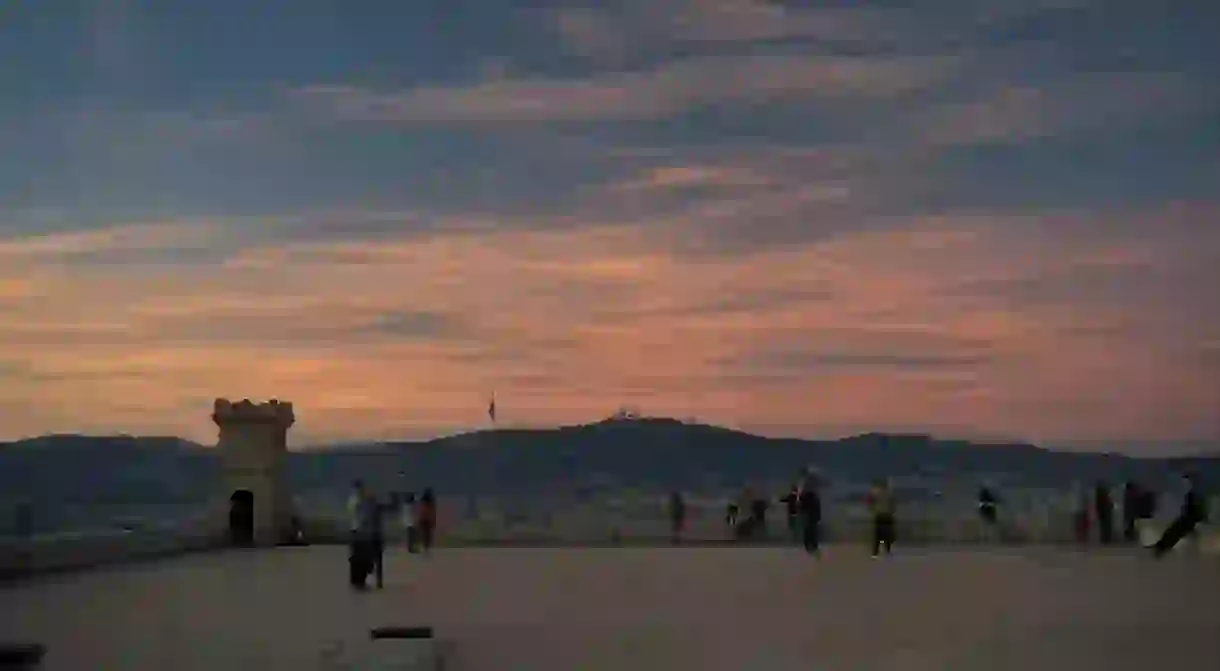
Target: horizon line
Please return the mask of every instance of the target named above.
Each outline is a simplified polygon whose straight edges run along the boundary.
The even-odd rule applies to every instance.
[[[835,443],[872,436],[908,438],[922,438],[941,443],[965,443],[971,446],[988,447],[1031,447],[1047,451],[1081,454],[1114,455],[1142,459],[1201,458],[1220,458],[1220,441],[1204,439],[1111,440],[1093,439],[1058,441],[1040,441],[1000,436],[977,435],[973,437],[938,434],[925,430],[872,430],[851,432],[835,436],[779,435],[726,425],[703,422],[696,419],[641,415],[627,419],[611,417],[583,423],[547,425],[528,424],[491,426],[438,433],[429,437],[409,438],[384,437],[350,438],[320,441],[310,439],[288,448],[294,452],[338,451],[362,447],[395,444],[425,444],[496,432],[529,431],[558,431],[592,426],[616,421],[627,422],[660,421],[676,422],[685,426],[698,426],[728,431],[763,440]],[[4,440],[9,445],[46,439],[63,438],[106,439],[111,438],[175,440],[205,449],[215,449],[215,443],[204,443],[174,434],[158,434],[53,432]],[[1190,450],[1151,454],[1142,451],[1133,454],[1130,449],[1156,445]],[[1094,447],[1111,446],[1106,450],[1089,449]]]

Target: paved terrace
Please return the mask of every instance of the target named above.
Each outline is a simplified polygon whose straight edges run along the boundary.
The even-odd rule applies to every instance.
[[[1203,668],[1220,657],[1220,564],[1215,558],[1174,555],[1159,563],[1133,552],[1038,549],[911,550],[884,561],[871,561],[860,547],[832,547],[820,563],[787,548],[552,549],[441,549],[428,561],[396,550],[388,556],[388,584],[383,592],[351,593],[345,586],[345,552],[340,546],[223,552],[39,578],[0,590],[0,638],[38,640],[49,646],[45,669],[262,670],[319,668],[319,651],[336,640],[357,648],[373,625],[426,623],[455,645],[454,669],[748,669],[943,670]]]

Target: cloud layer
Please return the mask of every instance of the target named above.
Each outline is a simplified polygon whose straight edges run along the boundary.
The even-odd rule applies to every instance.
[[[0,171],[0,364],[0,415],[10,437],[57,431],[175,433],[210,442],[207,414],[213,396],[279,397],[300,407],[294,442],[425,436],[479,426],[492,391],[506,423],[543,424],[597,419],[621,404],[776,434],[819,435],[886,429],[1122,445],[1220,440],[1220,315],[1209,287],[1220,285],[1220,206],[1213,189],[1220,172],[1215,74],[1191,55],[1206,40],[1186,17],[1162,27],[1178,39],[1162,43],[1134,31],[1145,15],[1105,14],[1110,33],[1132,37],[1121,50],[1091,30],[1102,3],[1026,1],[984,15],[943,0],[918,13],[888,3],[832,9],[754,1],[667,0],[524,10],[493,4],[478,19],[405,14],[353,25],[359,48],[305,11],[269,41],[279,58],[241,61],[253,44],[221,45],[236,4],[198,15],[180,45],[159,39],[174,21],[116,11],[83,20],[87,35],[59,35],[21,11],[12,25],[33,36],[0,49],[30,66],[10,83],[22,101],[0,103],[0,140],[24,166]],[[87,43],[97,48],[94,70],[34,64],[49,44]],[[449,26],[447,42],[407,28],[429,21]]]

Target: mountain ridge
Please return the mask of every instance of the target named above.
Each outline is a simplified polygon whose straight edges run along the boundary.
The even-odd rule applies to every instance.
[[[908,447],[916,444],[947,446],[974,449],[1015,449],[1069,455],[1107,455],[1140,460],[1201,460],[1220,459],[1220,451],[1169,455],[1131,454],[1123,451],[1073,450],[1044,446],[1026,441],[987,439],[943,438],[932,434],[872,431],[830,438],[774,437],[716,425],[664,417],[642,417],[622,418],[613,417],[593,422],[549,427],[512,427],[480,429],[421,440],[388,439],[347,441],[308,444],[289,451],[295,453],[314,453],[379,448],[389,446],[448,445],[459,447],[474,440],[481,442],[486,438],[530,436],[544,439],[557,434],[567,436],[600,429],[614,428],[682,430],[707,435],[731,436],[746,440],[776,444],[856,445],[870,443]],[[197,450],[209,451],[215,447],[172,435],[52,433],[0,442],[0,450],[19,447],[60,448],[86,442],[94,446],[122,444],[137,444],[143,447],[174,447],[190,451]]]
[[[856,489],[879,477],[926,484],[927,489],[967,492],[984,480],[1008,490],[1061,490],[1103,479],[1115,486],[1130,477],[1170,491],[1183,468],[1198,472],[1212,485],[1220,483],[1220,457],[1134,457],[1129,455],[1054,451],[1026,443],[979,443],[914,434],[866,433],[834,440],[771,438],[717,426],[662,419],[632,418],[544,429],[489,429],[422,441],[379,441],[288,452],[285,475],[293,493],[326,507],[341,499],[352,480],[361,479],[381,491],[435,488],[442,496],[509,498],[588,496],[590,491],[679,489],[721,495],[747,485],[765,489],[787,486],[801,469],[811,466],[821,472],[828,486]],[[57,529],[103,524],[123,516],[178,515],[197,509],[222,493],[221,463],[214,448],[171,436],[90,436],[59,434],[0,445],[0,534],[7,522],[5,508],[21,501],[33,503],[46,526]]]

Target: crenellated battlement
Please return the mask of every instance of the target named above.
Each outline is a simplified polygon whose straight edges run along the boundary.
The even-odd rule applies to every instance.
[[[292,426],[295,421],[292,403],[288,402],[283,402],[273,399],[265,403],[253,403],[248,399],[244,399],[235,403],[227,399],[219,398],[214,401],[213,421],[219,425],[229,424],[268,423],[276,424],[286,428]]]

